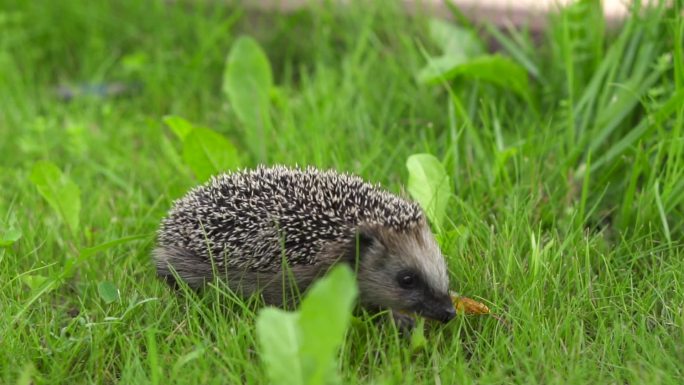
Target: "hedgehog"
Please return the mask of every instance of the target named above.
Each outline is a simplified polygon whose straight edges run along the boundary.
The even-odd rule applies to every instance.
[[[413,322],[405,316],[411,313],[445,322],[456,316],[449,294],[449,281],[445,260],[423,212],[418,204],[382,189],[379,185],[366,182],[356,175],[311,167],[259,166],[253,169],[217,175],[173,203],[173,207],[161,223],[153,256],[159,276],[174,285],[179,278],[194,290],[215,278],[223,279],[231,290],[244,298],[259,294],[265,304],[285,307],[296,305],[299,297],[316,280],[337,264],[346,263],[354,270],[359,292],[359,305],[369,311],[390,311],[396,321],[410,328]]]

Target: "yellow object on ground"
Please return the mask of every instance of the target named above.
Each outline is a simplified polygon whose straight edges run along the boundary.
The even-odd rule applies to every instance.
[[[464,314],[468,314],[481,315],[490,314],[490,309],[484,304],[476,301],[470,298],[462,296],[455,292],[451,291],[450,295],[455,308],[459,312]]]

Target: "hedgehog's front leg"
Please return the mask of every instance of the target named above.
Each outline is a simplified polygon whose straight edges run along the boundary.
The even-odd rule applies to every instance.
[[[392,318],[398,330],[403,333],[409,333],[414,329],[415,325],[415,318],[408,314],[395,310],[391,310]]]

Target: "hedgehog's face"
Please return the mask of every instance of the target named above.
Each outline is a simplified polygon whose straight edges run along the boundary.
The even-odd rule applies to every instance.
[[[455,310],[449,295],[449,283],[445,261],[435,240],[427,225],[425,225],[413,231],[399,232],[376,227],[362,230],[364,241],[360,248],[358,278],[361,300],[365,306],[387,308],[420,314],[426,317],[446,322],[455,316]]]

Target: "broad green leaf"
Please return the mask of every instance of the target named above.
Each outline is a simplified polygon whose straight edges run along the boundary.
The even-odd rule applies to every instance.
[[[228,55],[224,72],[222,88],[227,97],[239,120],[243,123],[248,144],[261,160],[265,160],[265,142],[270,135],[271,126],[270,117],[270,94],[273,84],[271,68],[268,58],[257,42],[249,37],[240,37],[234,44]]]
[[[417,80],[422,83],[435,83],[437,82],[451,79],[451,71],[467,61],[466,57],[445,55],[445,56],[436,57],[428,59],[428,63],[417,73]]]
[[[466,28],[461,27],[441,19],[435,19],[429,20],[429,31],[431,39],[441,48],[442,52],[445,56],[457,56],[465,59],[474,57],[484,53],[484,48],[482,43],[478,38],[474,31]]]
[[[357,295],[357,290],[354,277],[349,267],[341,265],[336,267],[325,277],[317,281],[307,293],[299,312],[291,313],[279,309],[271,308],[263,309],[259,314],[256,327],[262,361],[266,367],[267,374],[273,384],[282,384],[320,385],[336,382],[335,359],[337,352],[343,341],[344,334],[350,322],[352,306]]]
[[[42,161],[35,164],[32,170],[30,177],[31,182],[36,186],[39,192],[48,203],[55,210],[70,229],[74,233],[78,230],[81,205],[80,196],[80,191],[77,185],[61,172],[59,168],[50,162],[46,161]]]
[[[450,180],[443,166],[438,159],[429,154],[414,154],[409,157],[406,164],[409,174],[408,184],[407,188],[409,193],[422,207],[430,221],[440,230],[445,217],[447,204],[452,193]]]
[[[193,124],[185,119],[181,117],[175,116],[164,116],[163,121],[174,133],[181,141],[184,141],[187,136],[193,129]]]
[[[183,147],[183,158],[186,164],[191,168],[198,180],[204,181],[214,174],[233,168],[239,165],[239,159],[237,151],[233,144],[221,135],[209,129],[201,127],[195,127],[186,137]]]
[[[21,280],[25,285],[29,287],[32,292],[36,291],[40,288],[48,281],[48,277],[36,274],[32,274],[26,275],[21,276]]]
[[[484,80],[510,90],[517,93],[526,100],[530,100],[530,92],[528,80],[528,75],[524,68],[508,58],[498,55],[485,55],[473,59],[466,63],[457,67],[455,74],[461,76]]]
[[[320,385],[328,382],[336,376],[335,367],[337,351],[342,344],[345,333],[350,321],[352,308],[358,292],[352,271],[347,265],[338,265],[323,278],[317,281],[310,289],[301,305],[299,323],[301,335],[301,358],[303,374],[308,385]]]
[[[498,55],[482,55],[475,58],[463,60],[457,57],[443,57],[430,60],[427,65],[418,73],[418,80],[424,83],[435,83],[440,81],[453,79],[457,77],[462,77],[482,80],[510,90],[518,94],[526,100],[531,101],[531,96],[527,73],[524,68],[508,58]]]
[[[0,247],[5,247],[10,246],[22,237],[22,231],[14,225],[9,225],[9,227],[5,229],[0,229]]]
[[[302,371],[299,352],[301,339],[298,323],[299,313],[291,313],[275,308],[264,308],[259,312],[256,322],[256,332],[260,350],[260,357],[265,367],[267,375],[273,385],[305,385]]]
[[[103,281],[98,284],[98,293],[100,297],[104,301],[108,304],[113,302],[119,299],[119,292],[117,288],[113,283],[107,281]]]

